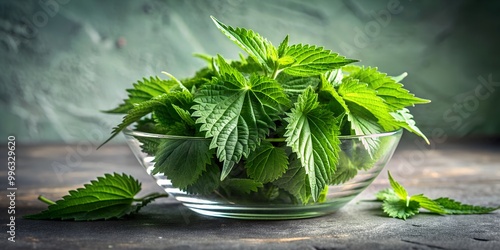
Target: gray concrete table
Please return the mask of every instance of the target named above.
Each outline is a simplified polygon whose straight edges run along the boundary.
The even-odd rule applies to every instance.
[[[46,206],[37,200],[39,193],[55,200],[66,194],[68,190],[78,188],[96,177],[108,172],[123,172],[133,175],[143,183],[143,193],[162,191],[139,165],[126,145],[110,145],[96,151],[89,142],[73,145],[17,145],[16,154],[16,242],[8,242],[6,228],[8,206],[7,187],[7,174],[4,168],[1,172],[1,187],[4,193],[1,197],[1,209],[3,229],[0,249],[162,249],[233,249],[237,248],[252,249],[500,249],[500,212],[483,215],[443,216],[422,213],[406,221],[385,217],[380,208],[380,204],[372,201],[377,190],[388,187],[387,173],[381,174],[368,189],[338,212],[324,217],[309,219],[281,221],[246,221],[205,217],[191,212],[172,199],[159,200],[145,208],[136,216],[121,220],[86,222],[24,220],[21,216],[43,210]],[[489,140],[451,142],[434,144],[434,149],[424,148],[411,140],[401,144],[387,168],[412,194],[424,193],[432,198],[448,196],[461,201],[479,205],[500,206],[500,142]],[[6,152],[4,147],[0,152],[2,165],[7,162]]]

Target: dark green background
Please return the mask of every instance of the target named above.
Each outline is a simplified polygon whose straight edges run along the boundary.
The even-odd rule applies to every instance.
[[[235,58],[240,50],[220,33],[209,19],[210,14],[230,25],[251,28],[277,44],[288,34],[292,43],[313,43],[331,49],[351,58],[361,59],[364,65],[377,66],[381,70],[393,75],[408,71],[409,77],[402,83],[418,96],[431,99],[431,104],[419,106],[412,109],[418,124],[427,135],[439,143],[444,137],[483,136],[500,135],[499,95],[500,91],[499,47],[500,19],[500,4],[496,1],[443,1],[379,0],[375,1],[291,0],[227,0],[205,1],[199,0],[83,1],[71,0],[15,1],[0,1],[0,137],[15,135],[21,142],[72,142],[79,141],[102,142],[120,118],[98,112],[116,106],[126,95],[124,89],[143,76],[159,75],[163,69],[180,78],[188,76],[203,65],[202,61],[192,57],[192,53],[221,54],[228,58]],[[126,42],[117,47],[118,41]]]

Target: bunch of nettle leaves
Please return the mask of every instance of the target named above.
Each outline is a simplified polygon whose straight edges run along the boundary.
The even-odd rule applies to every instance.
[[[248,193],[263,193],[267,195],[277,191],[286,192],[298,203],[318,202],[327,185],[342,183],[353,177],[356,173],[337,175],[340,147],[339,135],[365,135],[397,130],[403,128],[426,139],[417,127],[406,107],[430,102],[410,94],[399,82],[406,74],[396,77],[390,77],[374,68],[349,65],[358,60],[348,59],[321,47],[301,44],[288,45],[288,35],[277,48],[254,31],[242,28],[232,28],[212,18],[219,30],[248,54],[248,57],[241,56],[239,60],[226,60],[220,55],[214,57],[198,55],[208,62],[208,66],[199,71],[191,78],[180,80],[165,72],[171,80],[152,77],[134,84],[134,89],[128,89],[129,96],[120,107],[106,112],[125,114],[123,121],[116,127],[108,141],[130,125],[135,124],[138,131],[160,134],[209,138],[205,140],[166,140],[162,142],[140,138],[143,151],[156,157],[153,173],[164,173],[172,182],[173,186],[191,193],[207,194],[221,187]],[[114,174],[102,177],[65,197],[56,203],[40,198],[51,205],[48,210],[28,218],[49,219],[54,218],[88,220],[118,217],[137,211],[152,200],[165,195],[153,194],[140,199],[133,199],[140,189],[140,184],[130,176]],[[391,177],[395,191],[382,191],[378,196],[384,203],[384,210],[393,217],[406,218],[418,212],[420,207],[439,213],[475,212],[489,212],[488,208],[467,207],[451,200],[432,200],[418,196],[409,197]],[[369,152],[377,150],[378,144],[372,140],[365,140],[364,145]],[[94,195],[96,207],[92,210],[85,199],[90,194]]]

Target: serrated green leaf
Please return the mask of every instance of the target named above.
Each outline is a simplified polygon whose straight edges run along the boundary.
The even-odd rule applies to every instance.
[[[289,75],[285,73],[280,73],[276,79],[282,86],[284,91],[287,95],[292,101],[296,101],[299,95],[303,93],[309,86],[313,87],[315,89],[317,88],[320,82],[320,78],[316,76],[312,77],[302,77]]]
[[[310,76],[316,76],[333,69],[339,68],[350,63],[356,62],[358,60],[348,59],[344,57],[323,48],[310,45],[296,44],[287,48],[283,57],[287,56],[293,58],[293,63],[287,65],[283,65],[282,70],[286,73],[291,75],[307,77]]]
[[[273,184],[284,190],[288,192],[292,195],[298,200],[305,204],[309,201],[310,197],[310,187],[308,183],[308,178],[304,168],[299,160],[293,155],[290,159],[290,163],[288,168],[286,172],[279,178],[273,182]]]
[[[260,182],[265,183],[276,180],[278,178],[287,170],[288,166],[288,158],[286,153],[283,148],[275,147],[270,142],[263,141],[256,149],[249,154],[245,167],[247,171],[248,176]]]
[[[405,188],[396,181],[393,178],[390,172],[391,171],[388,171],[388,175],[391,187],[392,187],[395,193],[400,199],[405,201],[409,199],[408,193],[407,192]]]
[[[81,221],[86,220],[100,220],[105,219],[119,218],[137,211],[146,204],[133,205],[134,201],[134,197],[141,189],[141,184],[135,179],[125,174],[120,175],[116,173],[113,175],[107,174],[103,177],[99,177],[95,180],[81,188],[69,192],[69,195],[64,196],[61,200],[56,201],[55,204],[49,206],[48,209],[37,214],[25,216],[28,219],[50,219],[73,220]],[[149,203],[151,199],[145,199],[143,202]]]
[[[402,109],[395,112],[391,112],[391,114],[395,119],[397,121],[401,123],[401,126],[411,132],[416,134],[424,139],[427,143],[427,144],[431,144],[427,138],[420,130],[416,125],[416,123],[413,119],[413,116],[411,115],[409,110],[405,108]]]
[[[152,174],[163,173],[171,180],[173,185],[178,188],[183,189],[195,182],[206,168],[207,164],[211,163],[212,154],[209,149],[210,141],[202,139],[164,139],[159,146],[155,158],[155,164]]]
[[[423,104],[431,102],[428,100],[416,97],[407,90],[403,88],[403,85],[397,82],[386,74],[378,71],[377,68],[366,67],[368,68],[360,68],[359,70],[352,73],[347,78],[360,80],[359,82],[368,84],[371,89],[376,90],[377,95],[384,99],[388,106],[390,111],[394,111],[399,110],[408,106],[413,106],[416,104]]]
[[[155,155],[158,149],[158,147],[160,143],[158,139],[156,138],[143,137],[137,136],[138,137],[134,137],[141,143],[141,147],[142,151],[143,152],[150,155]]]
[[[390,131],[398,128],[397,124],[394,118],[390,115],[388,107],[385,103],[383,99],[377,96],[377,92],[370,88],[369,88],[367,84],[361,83],[356,80],[348,79],[344,78],[343,83],[338,86],[338,92],[342,97],[350,109],[353,106],[357,108],[358,113],[362,113],[361,117],[367,117],[366,112],[361,110],[352,104],[358,105],[358,106],[363,108],[377,118],[378,122],[386,131]]]
[[[342,93],[342,97],[332,85],[331,81],[324,84],[322,91],[329,93],[340,105],[347,116],[347,120],[350,122],[352,131],[357,135],[369,135],[384,132],[378,122],[378,118],[369,111],[366,107],[372,107],[372,112],[386,112],[386,108],[381,99],[377,98],[375,93],[362,86],[358,86],[355,82],[348,82],[340,85],[339,90]],[[372,157],[379,146],[379,140],[375,137],[365,137],[361,139],[362,143]],[[382,115],[381,113],[382,119],[388,119],[388,116]],[[377,105],[370,106],[375,103]]]
[[[287,35],[280,44],[278,48],[278,57],[280,58],[284,56],[286,52],[286,50],[288,47],[289,36]]]
[[[415,195],[411,196],[410,200],[416,201],[419,203],[420,207],[428,210],[431,212],[441,214],[445,214],[446,212],[444,209],[438,202],[434,201],[427,197],[422,194],[418,194],[420,195]]]
[[[308,87],[302,95],[300,95],[297,102],[285,119],[289,123],[286,129],[285,135],[287,144],[297,155],[306,171],[309,181],[311,193],[314,201],[316,201],[321,191],[331,178],[335,171],[338,158],[339,146],[340,142],[338,138],[338,126],[334,117],[330,111],[319,106],[318,96],[311,87]]]
[[[142,102],[135,105],[132,109],[127,112],[127,114],[119,125],[113,128],[112,135],[104,142],[97,148],[101,147],[112,139],[120,132],[128,126],[135,122],[139,120],[146,115],[151,113],[156,108],[161,106],[165,106],[165,103],[169,98],[168,94],[162,94],[161,96],[155,97],[148,101]]]
[[[337,168],[329,183],[329,184],[334,185],[341,184],[346,182],[350,180],[356,176],[358,172],[358,169],[354,166],[353,166],[351,162],[345,153],[345,152],[340,151],[339,154],[339,161],[337,165]]]
[[[446,214],[480,214],[489,213],[494,211],[500,209],[500,205],[499,207],[487,207],[470,205],[466,204],[462,204],[462,203],[449,198],[444,197],[433,200],[436,202],[441,206],[442,206]]]
[[[407,201],[399,199],[385,199],[382,206],[384,212],[391,217],[405,220],[410,217],[414,215],[419,213],[419,209],[420,207],[419,203],[415,201],[411,201],[411,199],[407,204]]]
[[[324,75],[326,81],[332,84],[333,87],[335,87],[342,83],[343,75],[342,70],[340,69],[335,69],[333,70],[327,71]]]
[[[180,189],[189,193],[194,194],[208,195],[218,188],[220,184],[220,170],[218,166],[214,163],[206,166],[206,169],[199,177],[195,182],[183,189]]]
[[[387,199],[399,199],[399,198],[395,193],[393,189],[392,189],[387,188],[382,190],[378,192],[377,192],[376,196],[377,200],[382,201],[386,200]]]
[[[199,117],[195,122],[201,124],[200,131],[206,131],[206,138],[213,137],[209,148],[217,148],[217,156],[224,164],[221,176],[222,180],[229,174],[235,162],[239,162],[242,156],[246,156],[260,144],[260,140],[268,134],[270,129],[275,129],[274,121],[281,112],[284,106],[288,106],[289,101],[280,85],[274,80],[264,76],[252,75],[249,80],[225,62],[223,58],[219,57],[220,78],[214,78],[212,84],[206,85],[194,99],[197,105],[193,106],[194,112],[192,117]]]
[[[138,82],[133,84],[134,89],[127,89],[128,95],[128,99],[125,99],[123,104],[116,108],[111,110],[103,111],[107,113],[111,113],[126,114],[130,110],[134,108],[134,105],[143,102],[150,100],[154,97],[159,96],[170,91],[170,89],[176,85],[175,81],[169,80],[164,80],[157,77],[150,77],[149,79],[145,78]]]
[[[232,41],[236,44],[264,67],[266,68],[268,72],[271,72],[275,62],[278,58],[278,53],[276,48],[266,39],[257,33],[251,30],[243,28],[234,28],[230,26],[224,24],[217,20],[215,17],[211,16],[218,29]]]
[[[178,115],[186,124],[190,126],[194,126],[195,124],[195,122],[191,116],[190,112],[189,111],[182,108],[174,104],[172,104],[172,106]]]
[[[238,178],[226,178],[221,184],[225,189],[227,191],[231,193],[232,194],[248,194],[252,192],[257,192],[259,188],[264,187],[262,183],[255,180],[250,179]]]

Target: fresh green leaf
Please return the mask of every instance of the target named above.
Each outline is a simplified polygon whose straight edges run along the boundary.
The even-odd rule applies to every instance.
[[[185,191],[192,194],[197,194],[206,195],[210,194],[219,187],[220,183],[220,169],[216,164],[212,162],[212,164],[206,166],[206,169],[195,182],[183,189],[181,189]]]
[[[48,209],[37,214],[25,216],[28,219],[54,219],[84,221],[93,220],[105,220],[115,218],[121,218],[125,216],[139,211],[139,209],[156,198],[165,197],[165,195],[156,194],[152,194],[142,199],[137,203],[134,197],[141,189],[141,184],[135,179],[125,174],[116,174],[107,174],[103,177],[99,177],[89,184],[84,185],[84,188],[80,188],[76,190],[69,191],[69,195],[65,196],[48,207]]]
[[[321,92],[329,94],[334,99],[329,101],[330,105],[332,105],[334,100],[339,104],[341,109],[347,114],[347,118],[350,123],[352,129],[356,135],[368,135],[383,132],[383,130],[377,121],[378,119],[365,107],[369,107],[368,99],[363,98],[371,98],[379,105],[371,112],[385,112],[383,103],[379,103],[379,99],[375,97],[371,91],[367,91],[364,95],[363,91],[359,91],[360,87],[349,81],[350,86],[344,86],[341,90],[343,95],[346,96],[347,102],[339,94],[332,84],[332,82],[325,82],[325,78],[322,85]],[[365,148],[369,153],[371,157],[379,146],[379,140],[375,137],[364,137],[359,140],[361,140]],[[352,96],[353,91],[358,91],[359,96]],[[364,104],[362,106],[358,104]]]
[[[339,153],[339,161],[337,165],[337,168],[335,173],[330,181],[330,184],[336,185],[344,183],[352,179],[357,175],[358,171],[358,167],[354,165],[350,158],[346,152],[346,151],[341,150]],[[342,149],[342,144],[341,147]]]
[[[390,171],[388,172],[389,178],[392,188],[393,189],[386,189],[379,191],[376,195],[377,199],[384,202],[383,205],[383,210],[390,216],[405,219],[417,213],[419,208],[425,209],[433,213],[442,214],[479,214],[488,213],[500,209],[500,207],[485,207],[463,204],[457,201],[444,197],[433,200],[421,194],[409,197],[405,189],[391,177]]]
[[[299,95],[303,93],[309,86],[313,87],[315,89],[317,88],[320,82],[320,78],[316,76],[312,77],[302,77],[289,75],[285,73],[280,73],[276,79],[281,85],[284,91],[287,95],[292,101],[296,101]]]
[[[415,121],[413,120],[413,116],[411,115],[409,110],[405,108],[390,113],[395,119],[396,121],[400,122],[401,126],[408,130],[409,131],[416,134],[424,139],[427,143],[427,144],[431,144],[427,138],[420,130],[416,125]]]
[[[290,163],[288,168],[286,172],[279,178],[273,182],[273,184],[284,190],[285,190],[295,197],[298,200],[305,204],[309,201],[310,197],[310,187],[308,183],[308,178],[305,169],[302,165],[300,160],[297,159],[295,155],[290,157]]]
[[[399,199],[385,199],[382,206],[384,212],[391,217],[396,218],[404,219],[405,220],[410,217],[414,215],[419,213],[420,206],[418,202],[410,200],[409,202]]]
[[[278,178],[287,170],[288,166],[288,158],[286,153],[283,148],[275,147],[271,143],[263,141],[261,145],[257,147],[255,151],[251,152],[246,162],[246,167],[248,176],[260,182],[265,183],[276,180]]]
[[[170,91],[170,89],[176,85],[175,81],[169,80],[164,80],[157,77],[151,77],[148,79],[143,77],[143,80],[133,84],[134,89],[127,89],[128,95],[128,99],[124,100],[124,103],[118,107],[114,109],[103,112],[109,113],[126,114],[130,110],[134,108],[134,105],[140,103],[151,100],[154,97],[156,97]]]
[[[405,201],[409,199],[410,198],[405,188],[396,181],[393,178],[390,172],[388,170],[388,175],[391,187],[392,187],[395,193],[400,199]]]
[[[172,104],[172,106],[176,112],[179,117],[188,125],[190,126],[194,126],[195,124],[195,122],[191,116],[190,112],[174,104]]]
[[[357,79],[359,82],[367,84],[372,89],[376,91],[377,95],[384,99],[389,107],[389,111],[394,111],[399,110],[408,106],[412,106],[415,104],[423,104],[431,102],[428,100],[416,97],[407,90],[403,88],[403,85],[397,82],[390,77],[383,73],[379,72],[377,68],[366,67],[368,68],[360,68],[357,72],[352,73],[347,77],[350,79]]]
[[[350,110],[354,108],[366,122],[367,111],[370,113],[378,119],[378,123],[387,131],[391,131],[398,128],[397,123],[395,123],[395,119],[390,115],[388,107],[382,98],[378,97],[376,91],[368,87],[368,85],[348,78],[344,78],[343,83],[339,85],[338,92],[342,97]],[[366,111],[362,111],[359,107],[363,107]],[[373,128],[373,125],[367,125]]]
[[[155,164],[152,174],[163,173],[172,181],[172,184],[179,188],[183,189],[195,182],[205,170],[207,165],[211,163],[212,154],[209,149],[210,141],[203,139],[163,139],[162,143],[159,146],[155,158]]]
[[[427,197],[422,194],[418,194],[420,195],[414,195],[410,197],[410,200],[416,201],[419,203],[420,207],[430,211],[434,213],[443,214],[447,213],[446,212],[443,208],[438,202],[434,201]]]
[[[288,47],[289,36],[287,35],[284,39],[280,44],[278,48],[278,57],[281,58],[284,56],[285,56],[286,51]]]
[[[257,33],[251,30],[243,28],[234,28],[226,25],[217,20],[215,17],[211,16],[211,17],[218,29],[232,41],[236,44],[264,67],[266,68],[268,72],[272,72],[274,66],[274,62],[278,60],[278,53],[276,48],[266,39]]]
[[[169,98],[168,94],[162,94],[161,96],[155,97],[148,101],[142,102],[137,104],[131,109],[127,113],[127,114],[119,125],[113,128],[112,135],[103,143],[97,148],[99,148],[108,142],[113,138],[120,132],[128,126],[135,122],[140,120],[144,116],[152,112],[156,108],[160,106],[165,106],[165,101]]]
[[[500,209],[500,206],[496,207],[491,207],[475,206],[466,204],[462,204],[462,203],[449,198],[444,197],[433,200],[437,203],[441,206],[442,206],[446,214],[483,214],[492,212],[496,210]]]
[[[333,70],[327,71],[324,76],[325,76],[325,80],[330,83],[335,87],[342,83],[343,75],[342,70],[340,69],[335,69]]]
[[[319,106],[318,96],[311,87],[308,87],[303,94],[299,96],[298,100],[286,119],[288,123],[285,134],[287,145],[291,147],[301,161],[304,168],[309,179],[310,189],[314,201],[316,201],[321,191],[331,178],[335,171],[338,158],[339,146],[340,142],[338,138],[338,126],[334,117],[330,111]]]
[[[258,188],[262,188],[263,184],[262,183],[255,180],[250,179],[236,178],[226,178],[221,184],[228,192],[238,194],[248,194],[252,192],[257,192]]]
[[[200,130],[206,132],[206,138],[213,137],[209,148],[217,148],[217,156],[224,164],[221,176],[221,181],[229,174],[235,162],[239,162],[242,156],[247,157],[249,153],[255,149],[262,139],[269,133],[269,129],[275,129],[274,121],[282,111],[282,107],[287,106],[289,102],[281,87],[276,81],[264,76],[252,75],[249,80],[225,62],[223,58],[219,56],[220,79],[214,78],[213,83],[204,87],[194,101],[198,104],[193,107],[194,111],[193,116],[199,118],[195,121],[201,125]]]
[[[399,198],[395,193],[393,189],[387,188],[382,190],[378,192],[377,192],[376,196],[377,200],[382,201],[387,200],[385,199],[390,199],[394,200],[395,199],[399,199]]]
[[[351,59],[347,59],[344,57],[323,48],[309,45],[297,44],[287,48],[283,57],[290,57],[289,62],[292,58],[294,63],[283,65],[282,70],[286,73],[291,75],[304,77],[315,76],[322,74],[330,70],[342,67],[342,66],[358,61]]]

